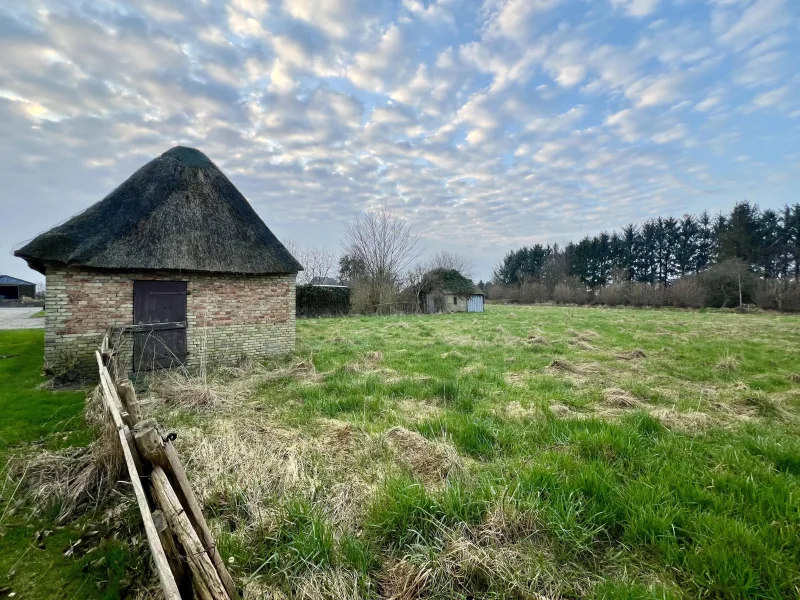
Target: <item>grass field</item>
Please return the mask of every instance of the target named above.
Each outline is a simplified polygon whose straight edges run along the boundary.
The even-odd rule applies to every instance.
[[[791,598],[800,594],[800,427],[800,318],[780,315],[581,308],[489,306],[487,313],[387,318],[354,318],[299,321],[297,357],[260,367],[229,370],[211,379],[214,408],[179,409],[169,405],[158,412],[180,432],[178,442],[218,532],[219,543],[250,597],[528,598]]]
[[[114,539],[124,518],[135,518],[134,513],[120,514],[104,522],[104,508],[63,524],[58,521],[59,505],[39,506],[27,501],[24,487],[18,484],[28,457],[86,445],[95,433],[86,426],[82,414],[86,392],[81,390],[56,392],[47,388],[42,373],[44,335],[42,330],[0,331],[0,463],[2,470],[0,495],[0,597],[47,599],[88,598],[116,598],[133,583],[125,572],[138,561],[128,540]]]
[[[176,442],[207,511],[221,549],[247,598],[795,598],[800,590],[800,318],[786,315],[489,305],[486,314],[300,320],[294,357],[211,372],[205,382],[165,374],[152,381],[148,410],[179,434]],[[28,549],[38,529],[52,528],[53,510],[31,525],[22,506],[0,528],[9,556],[0,555],[0,579],[8,569],[33,584],[34,597],[113,597],[123,591],[112,582],[119,570],[137,564],[139,553],[109,536],[89,555],[63,557],[61,552],[100,518],[91,513],[68,527],[39,555]],[[3,350],[12,338],[32,379],[20,380],[0,361],[0,389],[12,389],[25,405],[4,394],[1,408],[19,413],[3,430],[5,456],[31,451],[23,442],[37,437],[53,448],[84,441],[89,434],[77,421],[82,395],[38,390],[42,332],[13,332],[0,339]],[[68,592],[55,591],[53,572]]]

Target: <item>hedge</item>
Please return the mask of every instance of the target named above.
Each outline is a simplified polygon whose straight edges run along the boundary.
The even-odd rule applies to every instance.
[[[296,312],[298,318],[333,316],[342,316],[350,313],[350,287],[337,287],[304,285],[296,287]]]

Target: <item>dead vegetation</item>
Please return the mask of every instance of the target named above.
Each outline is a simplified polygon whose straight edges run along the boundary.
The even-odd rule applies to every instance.
[[[384,433],[384,438],[392,449],[400,462],[409,469],[413,475],[429,485],[439,485],[451,474],[462,474],[464,470],[463,462],[453,447],[443,442],[432,442],[416,432],[410,431],[401,427],[395,427]]]
[[[84,511],[89,507],[101,505],[116,486],[124,471],[124,462],[117,432],[113,424],[103,416],[104,408],[97,388],[88,396],[85,414],[88,424],[100,432],[98,437],[86,446],[54,451],[43,450],[26,461],[19,461],[13,468],[15,476],[21,483],[24,494],[39,511],[59,505],[59,522],[63,522],[69,518]]]
[[[641,400],[629,392],[619,388],[608,388],[603,390],[603,405],[614,408],[635,408],[641,406],[642,404]]]

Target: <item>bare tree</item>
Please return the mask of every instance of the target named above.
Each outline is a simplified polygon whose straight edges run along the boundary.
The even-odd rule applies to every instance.
[[[440,251],[429,261],[428,270],[439,269],[454,270],[469,278],[473,277],[476,266],[473,260],[465,255],[458,254],[445,251]]]
[[[363,264],[364,276],[370,285],[374,303],[380,306],[388,303],[387,291],[399,285],[408,266],[421,255],[423,249],[419,243],[419,236],[413,233],[410,223],[393,213],[386,205],[382,205],[378,210],[367,212],[346,228],[345,252],[353,259]]]
[[[285,240],[282,242],[289,251],[303,265],[304,270],[298,273],[297,284],[304,285],[309,283],[316,278],[334,277],[338,269],[338,258],[335,252],[329,249],[310,246],[302,246],[292,240]]]

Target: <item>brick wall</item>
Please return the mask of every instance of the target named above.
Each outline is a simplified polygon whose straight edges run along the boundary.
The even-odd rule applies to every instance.
[[[260,357],[293,352],[295,344],[295,275],[259,276],[242,276],[160,272],[153,273],[100,271],[84,269],[47,268],[45,358],[46,366],[56,373],[70,367],[83,376],[96,377],[94,352],[108,328],[133,324],[133,280],[158,280],[187,281],[187,362],[189,366],[197,366],[204,357],[208,364],[234,363],[244,356]],[[121,362],[129,368],[132,364],[132,334],[123,334],[119,340]]]

